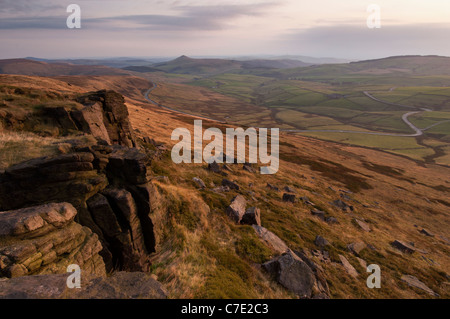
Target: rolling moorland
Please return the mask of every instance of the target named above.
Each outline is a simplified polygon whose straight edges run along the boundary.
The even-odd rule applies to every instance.
[[[17,67],[5,61],[0,78],[0,171],[0,184],[24,172],[34,163],[49,165],[48,159],[32,160],[47,155],[50,159],[93,150],[95,170],[67,175],[77,180],[107,175],[109,186],[93,183],[81,203],[72,203],[79,212],[75,220],[96,233],[101,243],[103,267],[92,248],[92,273],[114,275],[139,271],[150,273],[164,288],[168,298],[449,298],[449,199],[450,183],[448,123],[450,103],[448,61],[438,57],[409,57],[336,65],[307,66],[299,68],[250,67],[208,60],[196,61],[183,56],[175,61],[148,65],[152,72],[137,72],[136,67],[97,74],[92,69],[66,65],[53,70],[51,64],[39,62],[46,74]],[[271,176],[260,175],[257,166],[237,164],[223,165],[176,165],[170,160],[171,132],[180,126],[192,129],[193,117],[166,109],[161,106],[220,121],[204,121],[204,127],[254,126],[282,128],[280,143],[280,172]],[[93,209],[99,197],[106,196],[122,227],[126,222],[119,218],[110,187],[127,189],[140,209],[135,181],[124,181],[111,166],[119,151],[106,144],[138,148],[148,159],[137,172],[145,168],[150,192],[146,216],[151,219],[152,227],[145,226],[145,216],[116,233],[108,235],[109,228],[97,218],[108,211]],[[23,272],[12,271],[1,263],[2,276],[22,278],[24,274],[31,275],[63,273],[61,266],[71,262],[72,252],[61,253],[56,249],[57,258],[51,261],[35,255],[13,261]],[[111,104],[118,108],[125,103],[128,114],[112,110],[113,115],[91,117],[89,129],[77,124],[78,114],[90,114],[91,101],[103,101],[105,111]],[[4,192],[0,201],[1,211],[56,201],[41,195],[20,204],[20,196],[7,196]],[[229,206],[237,196],[245,208],[257,207],[259,217],[250,222],[235,222]],[[366,264],[379,264],[382,274],[381,289],[366,288]],[[127,250],[130,245],[123,237],[137,232],[153,232],[154,238],[139,245],[136,238],[131,254]],[[8,245],[19,238],[0,233],[0,254],[6,256]],[[424,133],[417,136],[396,136],[416,133],[401,119],[408,112],[415,112],[408,119]],[[393,134],[385,135],[327,132],[292,132],[305,130],[340,130]],[[94,219],[94,224],[82,213],[85,201]],[[95,130],[104,120],[108,134]],[[99,149],[114,154],[97,159]],[[124,102],[115,94],[99,90],[113,90],[124,96]],[[149,98],[159,106],[149,102],[145,97],[151,87]],[[273,273],[274,263],[283,270]],[[97,139],[102,133],[109,141]],[[293,278],[282,269],[295,273]],[[292,253],[283,254],[288,246]],[[136,257],[140,262],[129,263]]]
[[[371,61],[356,62],[345,64],[328,64],[297,68],[277,69],[269,64],[248,68],[233,61],[192,59],[183,56],[173,61],[152,65],[152,73],[143,67],[139,75],[156,82],[158,87],[151,92],[151,99],[159,104],[181,111],[244,126],[276,127],[303,135],[348,144],[375,148],[427,162],[449,165],[450,153],[449,143],[450,125],[450,58],[429,56],[425,57],[395,57]],[[423,132],[411,137],[415,132],[401,116],[409,112],[415,112],[406,119]],[[128,67],[129,71],[140,68]]]

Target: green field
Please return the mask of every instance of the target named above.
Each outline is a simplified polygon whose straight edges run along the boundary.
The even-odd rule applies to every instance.
[[[239,124],[248,123],[273,127],[303,130],[329,130],[364,131],[388,134],[411,134],[415,132],[402,120],[402,115],[412,111],[421,112],[410,117],[411,123],[424,131],[428,144],[421,143],[422,138],[343,133],[321,132],[310,132],[301,134],[322,139],[376,148],[407,156],[417,160],[434,161],[438,159],[440,164],[450,165],[449,157],[450,129],[450,69],[446,66],[439,67],[439,60],[431,59],[428,68],[422,65],[417,65],[415,58],[407,58],[399,60],[366,61],[361,63],[317,66],[278,70],[274,69],[234,69],[219,73],[220,66],[208,74],[188,73],[192,69],[190,61],[185,74],[178,74],[165,73],[164,78],[169,84],[173,80],[196,87],[200,87],[215,94],[231,97],[243,103],[238,112],[234,109],[227,112],[220,103],[212,102],[208,108],[208,116],[226,118],[227,122]],[[256,109],[247,109],[245,105],[253,105],[267,109],[269,115],[262,117],[252,113]],[[187,100],[182,102],[188,110],[195,109],[195,105],[191,106],[186,104],[195,103]],[[365,90],[380,101],[372,99],[364,94]],[[256,124],[251,118],[259,118],[260,122]],[[424,107],[433,112],[423,112]],[[201,68],[206,62],[202,61]]]

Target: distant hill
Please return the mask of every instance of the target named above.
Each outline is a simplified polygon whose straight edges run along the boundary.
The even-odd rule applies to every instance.
[[[398,75],[402,76],[411,75],[419,76],[438,75],[450,75],[450,57],[436,56],[395,56],[386,58],[346,63],[347,64],[331,64],[314,66],[289,70],[284,73],[293,76],[315,76],[332,75],[336,76],[356,74],[369,75]]]
[[[144,73],[151,72],[166,72],[166,71],[149,66],[127,66],[129,67],[125,67],[122,69],[129,71]]]
[[[232,70],[241,69],[242,63],[237,61],[221,59],[194,59],[183,55],[183,56],[168,62],[163,63],[159,63],[152,65],[153,67],[170,73],[187,74],[216,74],[228,72]]]
[[[257,59],[259,60],[254,60],[246,61],[242,62],[242,67],[245,68],[251,68],[274,69],[286,69],[299,67],[303,67],[312,65],[313,64],[303,62],[298,60],[284,59],[277,60],[263,59]]]
[[[0,73],[3,74],[31,75],[42,76],[78,75],[128,75],[129,73],[124,70],[98,65],[78,65],[66,63],[48,63],[39,61],[24,59],[8,59],[4,60],[0,60]]]
[[[183,55],[183,56],[171,61],[152,65],[153,68],[171,73],[186,74],[196,74],[200,75],[211,74],[217,74],[231,72],[235,72],[244,69],[285,69],[308,66],[312,65],[297,60],[281,59],[282,60],[260,59],[243,61],[223,59],[195,59]]]

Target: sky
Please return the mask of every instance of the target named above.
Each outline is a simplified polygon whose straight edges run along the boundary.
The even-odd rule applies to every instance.
[[[281,55],[300,55],[316,57],[330,57],[354,60],[377,58],[398,55],[450,55],[450,0],[444,0],[238,0],[120,0],[113,1],[103,0],[0,0],[0,58],[34,57],[47,58],[129,57],[224,56]],[[65,23],[68,17],[67,8],[72,3],[81,7],[81,29],[69,29]],[[366,23],[370,13],[366,10],[371,3],[380,7],[381,28],[369,28]]]

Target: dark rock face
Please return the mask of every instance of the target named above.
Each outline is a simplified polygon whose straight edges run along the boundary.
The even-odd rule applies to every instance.
[[[94,155],[91,153],[82,152],[52,157],[46,157],[38,158],[15,165],[7,169],[4,174],[0,174],[0,210],[10,210],[28,206],[50,202],[69,202],[77,206],[102,189],[107,186],[107,181],[106,176],[97,172],[93,167]]]
[[[106,273],[105,265],[99,253],[103,249],[97,237],[88,227],[83,227],[74,221],[77,211],[70,203],[55,203],[4,212],[0,212],[0,277],[15,277],[27,275],[55,273],[65,273],[68,265],[75,263],[81,267],[84,273],[102,275]]]
[[[77,153],[34,159],[8,168],[0,177],[0,210],[8,210],[54,202],[69,202],[78,210],[76,221],[92,230],[99,238],[103,248],[100,253],[104,260],[107,271],[117,270],[147,271],[149,266],[148,255],[155,251],[155,240],[153,230],[153,224],[149,215],[151,191],[148,190],[147,166],[149,159],[137,150],[118,145],[96,145],[79,149]]]
[[[136,143],[133,130],[129,120],[129,114],[122,95],[113,91],[102,90],[94,93],[91,93],[79,98],[79,102],[86,106],[84,109],[71,111],[71,115],[80,130],[93,135],[109,144],[117,144],[129,147],[135,147]]]
[[[82,272],[82,281],[80,289],[68,289],[66,281],[69,274],[58,274],[20,277],[6,280],[0,280],[0,299],[106,299],[167,299],[167,293],[160,283],[147,274],[140,272],[116,272],[110,277],[90,275],[85,276]]]

